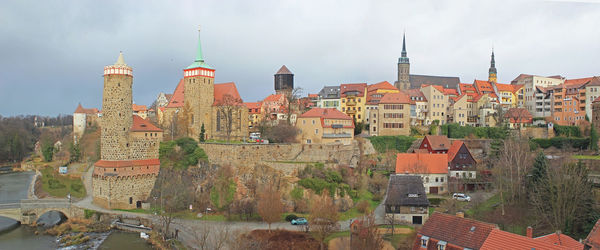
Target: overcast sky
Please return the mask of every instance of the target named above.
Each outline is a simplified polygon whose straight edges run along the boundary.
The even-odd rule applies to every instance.
[[[363,0],[315,1],[132,1],[18,1],[0,2],[0,115],[34,114],[51,115],[72,113],[79,102],[85,107],[101,107],[103,67],[116,61],[119,51],[123,51],[126,61],[134,70],[133,98],[135,103],[150,105],[160,92],[172,93],[182,75],[182,69],[192,63],[195,57],[198,24],[202,27],[202,45],[206,62],[216,68],[216,83],[235,82],[244,102],[259,101],[273,92],[273,75],[284,63],[295,75],[295,86],[303,88],[305,93],[316,93],[325,85],[338,85],[342,83],[396,81],[397,61],[401,51],[402,33],[406,31],[408,55],[411,63],[411,73],[460,77],[462,83],[472,83],[474,79],[487,79],[491,48],[495,50],[499,82],[508,83],[519,74],[560,75],[572,78],[600,75],[600,1],[484,1],[480,0],[418,1],[367,1]]]

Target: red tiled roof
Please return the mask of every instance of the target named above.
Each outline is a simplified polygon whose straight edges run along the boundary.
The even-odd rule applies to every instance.
[[[491,232],[498,227],[495,225],[471,219],[458,217],[457,216],[435,212],[427,221],[419,231],[419,234],[427,236],[433,239],[445,241],[449,244],[455,245],[461,248],[480,249],[488,237]],[[416,240],[420,240],[418,236]],[[507,250],[511,248],[503,248]]]
[[[384,82],[375,83],[377,84],[368,85],[367,90],[368,92],[381,89],[390,90],[399,90],[387,81],[382,81]]]
[[[355,91],[359,92],[358,93],[357,96],[364,96],[366,87],[367,89],[367,84],[365,83],[352,83],[348,84],[341,84],[340,87],[340,91],[341,97],[346,97],[346,92]]]
[[[260,108],[262,106],[262,102],[245,102],[247,103],[243,103],[245,104],[247,108]]]
[[[452,161],[462,146],[463,145],[464,145],[463,141],[457,140],[458,141],[454,141],[451,146],[448,150],[448,162]]]
[[[184,79],[181,79],[176,87],[172,96],[169,101],[168,105],[165,107],[170,108],[172,108],[183,107],[184,103],[184,90],[185,88],[184,83]]]
[[[558,233],[552,233],[554,234],[549,234],[547,235],[534,238],[534,240],[560,246],[567,247],[568,249],[579,250],[583,249],[584,245],[578,241],[572,238],[567,235]]]
[[[497,83],[496,82],[496,87],[499,92],[501,91],[505,91],[514,92],[514,88],[516,85],[507,84]]]
[[[444,95],[453,95],[458,96],[458,91],[455,89],[444,89],[443,91]]]
[[[100,160],[95,163],[94,166],[101,167],[119,168],[121,167],[142,166],[149,166],[160,165],[160,160],[158,159],[147,159],[143,160],[128,160],[114,161]]]
[[[516,85],[512,85],[513,87],[513,91],[511,92],[515,93],[525,85],[523,84],[514,84]]]
[[[461,92],[465,92],[469,90],[477,92],[476,91],[475,86],[472,84],[465,83],[461,83],[460,82],[459,87],[461,91]]]
[[[397,104],[402,103],[410,103],[410,98],[407,94],[403,92],[398,92],[400,93],[386,93],[381,99],[379,103]]]
[[[284,100],[285,96],[282,94],[272,94],[268,96],[262,101],[265,102],[279,102]]]
[[[600,218],[596,223],[592,229],[589,233],[585,240],[585,244],[591,247],[593,247],[593,249],[600,249]]]
[[[396,161],[396,174],[402,174],[406,173],[411,174],[448,174],[448,159],[446,154],[410,153],[398,153]]]
[[[494,91],[492,86],[490,82],[481,80],[474,80],[474,84],[478,92],[487,91],[492,92]]]
[[[595,77],[585,77],[587,78],[569,79],[565,80],[564,85],[571,87],[580,87],[580,86],[585,84],[592,80]]]
[[[426,141],[428,141],[430,145],[433,150],[448,150],[451,145],[451,144],[447,136],[441,135],[426,135],[422,143]]]
[[[571,249],[564,246],[554,245],[543,241],[539,241],[535,239],[515,234],[497,229],[493,229],[484,242],[480,249],[482,250],[491,249],[495,250],[500,249],[531,250],[529,249],[543,250],[566,249]]]
[[[352,118],[344,113],[340,111],[335,108],[313,108],[299,116],[302,118],[313,117],[317,117],[327,119],[351,120],[352,120]]]
[[[132,104],[132,110],[137,112],[142,111],[147,111],[147,107],[146,105],[142,105]]]
[[[308,97],[311,98],[318,98],[318,94],[308,94]]]
[[[90,109],[83,108],[81,104],[78,104],[78,106],[74,112],[75,113],[93,114],[95,114],[99,113],[98,109],[96,108],[88,108]]]
[[[218,105],[222,104],[225,100],[224,99],[225,96],[230,96],[232,97],[235,104],[240,106],[244,104],[240,96],[236,86],[234,82],[229,82],[227,83],[214,84],[214,104],[212,105]]]
[[[136,115],[133,115],[133,121],[132,126],[130,130],[136,132],[162,132],[162,130],[154,125],[149,121],[142,118]]]

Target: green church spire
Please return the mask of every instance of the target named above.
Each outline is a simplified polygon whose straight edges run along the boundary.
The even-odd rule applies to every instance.
[[[204,60],[203,56],[201,43],[200,28],[198,30],[198,37],[197,54],[194,63],[187,67],[186,69],[199,68],[214,69],[214,68],[205,63]]]

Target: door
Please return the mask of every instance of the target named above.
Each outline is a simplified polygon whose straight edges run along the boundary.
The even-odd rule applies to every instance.
[[[420,224],[418,225],[422,224],[422,216],[413,216],[412,219],[412,223],[415,224]]]
[[[143,207],[142,206],[142,202],[141,201],[137,201],[136,203],[136,207],[139,208]]]
[[[438,194],[438,187],[430,187],[429,193],[434,194]]]

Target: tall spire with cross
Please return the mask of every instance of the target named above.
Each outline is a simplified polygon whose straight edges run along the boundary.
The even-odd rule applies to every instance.
[[[496,83],[497,81],[497,70],[495,66],[495,59],[494,50],[492,46],[492,49],[491,58],[488,78],[488,82]]]
[[[406,45],[405,34],[403,34],[403,39],[401,56],[398,60],[398,79],[395,84],[395,87],[399,89],[405,90],[410,88],[410,82],[409,78],[410,70],[410,64],[409,59],[407,56]]]

